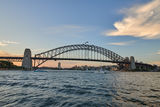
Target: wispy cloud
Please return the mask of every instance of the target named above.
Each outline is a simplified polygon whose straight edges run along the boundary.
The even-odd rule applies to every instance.
[[[6,46],[8,44],[1,42],[0,41],[0,46]]]
[[[0,41],[0,46],[6,46],[10,44],[20,44],[18,42],[10,41],[2,40],[4,41]]]
[[[12,41],[8,41],[4,40],[1,42],[8,44],[20,44],[18,42]]]
[[[23,56],[23,55],[12,53],[10,53],[6,51],[0,50],[0,56],[19,56],[19,57]]]
[[[90,27],[81,26],[75,25],[62,25],[60,26],[56,26],[50,27],[46,29],[45,28],[45,33],[54,35],[58,36],[56,35],[65,35],[67,36],[72,35],[70,36],[76,35],[80,33],[86,32],[92,30],[92,28]]]
[[[11,55],[9,53],[4,51],[0,50],[0,56],[6,56]]]
[[[43,52],[48,50],[46,49],[32,49],[33,54],[34,53],[38,53]]]
[[[110,45],[123,46],[129,45],[135,42],[136,41],[128,41],[124,42],[114,42],[108,44]]]
[[[151,64],[154,64],[160,66],[160,61],[155,61],[151,62]]]
[[[156,54],[160,55],[160,49]]]
[[[159,15],[160,9],[160,0],[152,0],[152,1],[142,5],[137,5],[132,7],[128,9],[124,9],[123,12],[125,14],[124,18],[120,21],[114,23],[114,28],[115,26],[116,30],[112,30],[105,32],[105,35],[116,36],[129,36],[140,37],[145,39],[149,39],[160,38],[160,13]]]

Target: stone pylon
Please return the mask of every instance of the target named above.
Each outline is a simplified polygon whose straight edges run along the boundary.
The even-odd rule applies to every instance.
[[[124,64],[124,68],[125,70],[129,70],[130,68],[130,64]],[[124,61],[127,62],[129,62],[129,57],[126,57]]]
[[[22,62],[22,66],[24,70],[32,70],[32,63],[31,54],[31,50],[29,49],[25,49],[24,54],[23,61]]]
[[[135,60],[133,56],[131,56],[130,59],[130,68],[131,70],[135,70],[136,69]]]

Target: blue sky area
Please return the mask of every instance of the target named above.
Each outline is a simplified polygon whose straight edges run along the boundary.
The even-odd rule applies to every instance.
[[[160,15],[156,14],[160,11],[160,0],[0,0],[0,55],[18,55],[23,54],[25,48],[29,48],[32,49],[32,54],[38,53],[46,50],[55,48],[60,46],[72,44],[83,43],[87,41],[91,44],[97,45],[111,50],[119,54],[124,57],[129,56],[133,56],[140,61],[142,61],[154,64],[160,64],[160,31],[157,29],[160,28]]]

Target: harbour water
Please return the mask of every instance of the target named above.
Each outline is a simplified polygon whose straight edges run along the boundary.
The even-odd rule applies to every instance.
[[[30,71],[0,71],[0,107],[47,107],[139,107],[144,107],[151,106],[160,107],[160,72],[115,72],[99,73],[80,71],[64,71],[59,71],[38,72]]]

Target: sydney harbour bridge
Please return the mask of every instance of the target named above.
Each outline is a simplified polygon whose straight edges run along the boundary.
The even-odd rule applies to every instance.
[[[30,70],[33,68],[31,67],[37,68],[44,63],[49,60],[60,60],[85,61],[103,62],[116,63],[119,67],[119,69],[128,69],[133,70],[138,68],[139,69],[153,69],[153,66],[149,64],[140,62],[135,62],[134,56],[126,57],[125,58],[114,52],[105,48],[93,45],[85,44],[75,44],[73,45],[68,45],[60,47],[53,49],[40,53],[34,55],[34,57],[32,57],[30,49],[25,49],[24,56],[22,57],[15,57],[9,56],[5,57],[1,56],[0,59],[2,60],[6,60],[14,62],[22,62],[22,67],[25,69]]]

